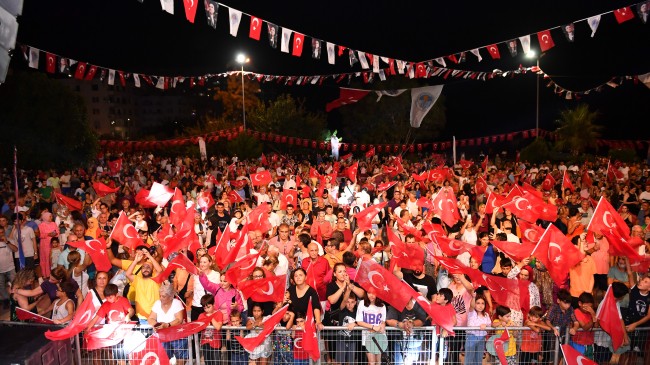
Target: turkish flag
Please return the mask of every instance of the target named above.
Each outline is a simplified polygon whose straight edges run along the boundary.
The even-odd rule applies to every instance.
[[[567,365],[598,365],[597,363],[589,359],[576,350],[569,344],[560,345]]]
[[[270,173],[268,170],[264,170],[258,173],[254,173],[250,175],[251,182],[253,186],[265,186],[272,182],[272,178]]]
[[[141,188],[139,192],[136,194],[135,199],[136,203],[140,205],[141,207],[146,208],[151,208],[156,207],[156,205],[148,201],[147,198],[150,192],[149,190],[142,188]]]
[[[71,322],[63,329],[55,331],[46,331],[44,335],[47,338],[53,341],[69,339],[84,330],[93,318],[98,308],[96,308],[93,302],[93,293],[88,293],[81,305],[77,308],[74,316]]]
[[[459,162],[459,163],[464,170],[466,170],[470,168],[474,163],[472,161],[468,161],[468,160],[461,159]]]
[[[432,203],[434,207],[434,212],[439,215],[442,221],[450,227],[455,225],[460,219],[460,215],[458,211],[458,207],[455,195],[451,188],[442,188],[438,193],[432,200]]]
[[[179,268],[185,269],[189,273],[195,275],[199,275],[197,267],[183,254],[178,254],[168,265],[163,272],[152,278],[152,280],[160,284],[171,274],[171,272]]]
[[[576,190],[575,189],[569,177],[567,170],[565,170],[563,176],[562,186],[562,190],[566,189],[567,187],[572,193]]]
[[[584,256],[560,230],[551,223],[542,236],[531,254],[541,261],[548,270],[550,276],[557,285],[562,285],[568,274],[570,269],[582,260]]]
[[[396,219],[395,222],[397,222],[398,226],[402,229],[405,235],[410,234],[411,234],[416,237],[416,241],[430,241],[430,239],[422,234],[421,230],[419,230],[414,227],[407,226],[402,220],[403,219]]]
[[[185,206],[185,202],[182,191],[177,188],[175,188],[171,206],[169,214],[169,222],[175,226],[179,228],[185,218],[186,212]]]
[[[148,365],[169,365],[169,359],[165,349],[156,333],[146,339],[143,350],[138,351],[134,351],[129,354],[129,364]]]
[[[90,350],[95,350],[116,345],[123,341],[126,336],[130,333],[135,326],[135,323],[113,322],[115,323],[106,324],[100,327],[95,328],[85,332],[84,337],[85,344],[83,349]]]
[[[483,176],[479,176],[476,181],[475,188],[476,193],[479,194],[484,194],[486,191],[487,187],[487,183],[484,178]]]
[[[356,183],[357,179],[358,162],[356,162],[344,169],[344,175],[354,183]]]
[[[92,183],[93,188],[97,194],[98,196],[103,197],[109,194],[115,193],[119,191],[120,190],[119,186],[118,188],[112,188],[98,181],[96,181]]]
[[[613,181],[620,180],[624,178],[624,174],[613,165],[609,164],[611,165],[608,165],[607,177],[609,181]]]
[[[344,105],[355,103],[364,98],[370,91],[368,90],[360,90],[356,89],[340,88],[340,94],[339,98],[331,102],[327,103],[326,108],[326,112],[329,112],[334,109],[340,107]]]
[[[290,189],[287,189],[283,190],[281,199],[280,208],[282,210],[286,210],[287,205],[290,204],[295,208],[299,207],[298,206],[298,192],[295,190]]]
[[[435,209],[432,203],[429,199],[425,197],[420,197],[416,202],[417,206],[420,207],[425,208],[431,211],[435,211],[433,210]]]
[[[499,47],[495,44],[493,44],[486,47],[485,47],[488,51],[490,55],[493,59],[500,59],[500,54],[498,48]]]
[[[242,229],[237,231],[232,235],[232,239],[234,240],[236,245],[240,245],[241,247],[245,247],[247,253],[250,249],[254,249],[254,245],[249,236],[249,224],[245,224]],[[233,256],[233,260],[239,256]]]
[[[259,257],[259,253],[253,253],[242,257],[231,266],[227,271],[225,275],[228,282],[235,284],[240,282],[244,280],[252,273],[256,266],[257,261]]]
[[[554,42],[551,35],[550,30],[545,30],[537,33],[539,43],[541,51],[544,52],[554,47]]]
[[[616,231],[611,232],[607,231],[604,231],[603,234],[606,238],[609,244],[609,248],[608,253],[613,256],[622,256],[627,257],[630,261],[630,266],[637,266],[642,264],[644,260],[644,257],[639,255],[637,249],[632,244],[632,239],[623,237]],[[632,265],[633,262],[637,265]],[[637,272],[642,272],[638,271],[634,270]],[[639,243],[643,243],[642,241]]]
[[[597,205],[587,229],[590,231],[599,232],[603,234],[607,233],[611,236],[616,232],[618,236],[628,239],[630,238],[630,232],[629,228],[619,214],[607,200],[603,197],[601,197]]]
[[[370,206],[359,212],[352,217],[356,218],[357,226],[360,231],[364,231],[372,228],[372,221],[377,214],[386,206],[388,202],[385,202]]]
[[[300,33],[296,32],[294,32],[294,38],[292,54],[294,56],[300,57],[302,53],[303,49],[304,41],[304,35]]]
[[[231,204],[235,204],[237,203],[244,202],[244,200],[236,191],[232,190],[230,190],[227,195],[227,197]]]
[[[429,173],[428,171],[425,171],[420,174],[417,174],[413,173],[412,176],[413,179],[420,182],[426,181],[428,179]]]
[[[199,319],[179,325],[157,330],[156,332],[161,342],[169,342],[184,339],[195,334],[204,330],[210,323],[213,317],[216,313],[216,312],[209,316],[200,320]]]
[[[370,158],[375,155],[375,147],[370,148],[365,154],[365,157],[368,158]]]
[[[216,244],[208,250],[209,254],[214,257],[218,267],[223,269],[229,263],[225,261],[232,249],[231,240],[231,232],[228,226],[223,232],[219,231],[219,232],[216,238]]]
[[[351,153],[347,154],[343,156],[341,156],[341,160],[352,159],[353,155],[354,154]]]
[[[450,257],[455,257],[465,252],[469,253],[471,257],[475,259],[478,262],[482,262],[483,257],[487,248],[483,247],[477,246],[473,244],[462,241],[449,238],[443,235],[431,235],[433,238],[433,240],[444,254]]]
[[[56,57],[55,55],[50,53],[46,53],[46,71],[49,73],[55,73],[56,69]]]
[[[183,1],[186,15],[186,18],[189,22],[194,23],[197,8],[199,1],[195,0],[185,0]]]
[[[441,182],[448,178],[449,173],[447,169],[437,168],[439,169],[434,169],[429,171],[428,176],[428,180],[434,182]]]
[[[519,218],[527,221],[533,223],[540,218],[540,210],[544,209],[548,210],[548,207],[544,206],[543,207],[544,201],[529,193],[527,192],[522,195],[502,205],[503,208],[510,210],[513,214]]]
[[[484,172],[487,171],[488,161],[488,155],[486,155],[484,161],[482,161],[481,166]]]
[[[307,312],[305,318],[305,323],[303,341],[303,347],[304,351],[308,353],[310,358],[314,361],[320,360],[320,352],[319,343],[316,331],[316,326],[313,309],[311,296],[310,296]]]
[[[111,271],[112,265],[107,255],[106,250],[106,243],[103,237],[99,237],[101,238],[84,241],[72,241],[68,240],[66,244],[83,250],[89,254],[98,271],[107,271],[105,272]]]
[[[273,228],[269,220],[269,204],[265,202],[257,206],[257,207],[250,211],[247,217],[247,223],[248,229],[252,231],[257,230],[261,232],[267,232]]]
[[[134,249],[138,246],[143,245],[143,241],[139,236],[137,231],[126,216],[124,212],[121,212],[115,225],[109,237],[109,238],[118,242],[122,245],[130,248]]]
[[[240,336],[235,336],[238,342],[249,352],[253,352],[255,348],[261,344],[274,330],[275,328],[280,322],[288,309],[288,305],[286,305],[271,316],[267,318],[264,322],[263,330],[255,337],[244,338]]]
[[[64,206],[70,211],[76,211],[74,210],[81,211],[82,209],[82,202],[78,200],[71,198],[65,196],[56,192],[55,193],[55,198],[57,202],[57,204]]]
[[[116,160],[107,162],[111,176],[115,176],[116,175],[121,171],[122,167],[122,159],[118,159]]]
[[[396,181],[392,181],[390,182],[382,183],[378,185],[376,189],[378,192],[382,192],[387,190],[391,188],[398,183]]]
[[[616,300],[613,293],[611,285],[610,285],[601,304],[597,311],[596,316],[602,329],[611,336],[613,349],[616,350],[622,345],[625,335],[625,330],[622,323],[621,315],[617,307]]]
[[[165,257],[169,255],[174,252],[178,252],[180,250],[189,246],[192,240],[191,234],[190,230],[186,230],[178,229],[174,235],[161,244],[163,249],[163,254]]]
[[[319,179],[321,178],[321,174],[315,169],[312,166],[309,170],[309,177],[313,179]]]
[[[521,231],[522,239],[524,242],[530,242],[534,243],[538,242],[540,238],[544,233],[544,229],[540,226],[533,223],[530,223],[524,220],[518,222]]]
[[[552,173],[548,173],[542,183],[542,187],[545,191],[549,191],[553,189],[553,188],[556,184],[556,181],[551,174]]]
[[[95,74],[97,70],[97,66],[91,64],[86,75],[84,79],[88,81],[93,80]]]
[[[238,283],[237,289],[241,292],[244,299],[251,299],[256,302],[265,302],[269,301],[274,302],[283,302],[287,279],[285,274],[281,276],[270,276],[262,279],[248,280]]]
[[[197,205],[203,212],[207,213],[210,208],[211,207],[215,205],[215,202],[210,192],[208,191],[202,191],[197,198]]]
[[[378,297],[388,303],[399,311],[402,311],[411,299],[410,293],[412,290],[406,283],[398,279],[395,275],[384,268],[373,260],[368,259],[363,261],[359,266],[355,281],[367,291],[375,292]]]
[[[632,12],[630,7],[628,6],[629,7],[625,7],[615,10],[614,13],[615,17],[618,23],[620,24],[626,21],[630,20],[634,18],[634,14]]]
[[[588,170],[584,170],[582,175],[581,180],[582,184],[586,186],[587,187],[591,187],[593,184],[593,182],[589,174]]]
[[[26,321],[34,323],[49,324],[51,325],[55,323],[51,319],[37,314],[19,307],[16,307],[16,315],[20,321]]]
[[[508,363],[505,355],[504,344],[508,343],[510,338],[509,333],[507,329],[505,329],[500,337],[493,339],[493,346],[501,364],[502,365],[508,365]]]
[[[260,40],[261,31],[263,23],[263,22],[260,18],[253,16],[251,16],[251,21],[250,26],[249,37],[256,40]]]
[[[400,267],[416,271],[424,271],[424,250],[416,243],[405,243],[395,234],[391,228],[387,228],[386,231],[389,245],[391,249],[392,256],[391,263],[391,268],[396,264],[400,266]]]
[[[79,62],[77,65],[74,76],[75,78],[76,79],[83,80],[85,73],[87,65],[87,63],[85,62]]]
[[[527,242],[520,243],[505,241],[499,241],[495,240],[491,243],[502,252],[509,257],[518,262],[523,260],[525,258],[530,258],[531,254],[535,247],[535,245],[531,243],[525,243]]]

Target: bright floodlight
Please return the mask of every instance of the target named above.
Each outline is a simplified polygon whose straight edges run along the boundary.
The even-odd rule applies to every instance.
[[[532,50],[528,52],[527,51],[526,56],[528,58],[536,58],[536,56],[537,56],[535,51]]]
[[[236,56],[236,61],[241,64],[247,63],[249,59],[242,53],[241,53]]]

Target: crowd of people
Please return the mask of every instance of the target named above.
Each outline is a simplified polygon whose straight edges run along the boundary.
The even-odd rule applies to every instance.
[[[359,262],[372,259],[429,300],[452,310],[455,326],[477,328],[450,337],[446,361],[481,365],[490,327],[526,326],[531,329],[511,338],[506,355],[509,363],[550,363],[549,350],[555,336],[569,335],[570,344],[588,359],[630,363],[643,354],[650,341],[639,329],[650,319],[650,277],[647,272],[635,272],[627,257],[611,255],[606,237],[586,229],[601,196],[617,208],[631,235],[644,243],[634,247],[643,258],[650,247],[650,168],[644,164],[615,163],[616,176],[611,179],[609,161],[534,164],[481,157],[448,168],[442,155],[423,156],[410,160],[395,156],[334,160],[320,156],[312,162],[277,154],[254,160],[240,161],[235,157],[213,157],[205,161],[188,157],[170,158],[144,154],[111,156],[108,152],[87,168],[58,171],[20,171],[16,195],[12,174],[4,170],[0,176],[0,299],[11,320],[18,321],[18,307],[51,318],[56,324],[67,324],[88,294],[99,309],[91,325],[132,320],[160,329],[208,317],[212,326],[200,335],[205,364],[217,363],[225,354],[233,364],[280,362],[308,364],[308,355],[295,342],[302,334],[310,302],[318,331],[330,326],[344,326],[348,329],[325,332],[323,353],[328,362],[348,364],[361,361],[356,352],[365,352],[368,364],[379,364],[381,350],[389,351],[398,365],[416,362],[426,341],[420,327],[433,324],[430,315],[413,299],[400,311],[378,297],[376,290],[355,282]],[[545,228],[552,223],[585,255],[562,282],[555,282],[539,259],[528,257],[518,261],[499,251],[492,241],[525,242],[521,219],[507,209],[485,210],[489,194],[505,194],[523,182],[537,188],[544,201],[557,207],[557,221],[528,222]],[[525,313],[494,301],[488,289],[472,283],[466,275],[450,273],[432,257],[422,231],[425,224],[440,224],[446,236],[482,248],[482,261],[464,253],[454,258],[482,272],[515,280],[529,280],[529,305]],[[280,302],[246,300],[226,274],[232,263],[219,266],[213,252],[226,230],[234,237],[245,228],[249,242],[236,257],[259,252],[259,259],[247,281],[287,275],[285,299]],[[162,231],[168,228],[171,204],[155,208],[142,207],[135,198],[142,189],[150,190],[155,182],[181,191],[188,206],[194,201],[194,229],[199,245],[184,245],[176,252],[164,255]],[[606,333],[591,331],[597,327],[596,310],[610,285],[619,304],[627,334],[623,347],[615,351]],[[407,269],[393,263],[388,229],[402,241],[424,252],[422,269]],[[267,318],[286,305],[290,307],[279,325],[283,328],[252,351],[245,350],[233,337],[240,335],[254,336],[261,331]],[[457,198],[458,222],[450,226],[421,200],[431,201],[441,189],[450,188]],[[111,270],[99,271],[88,253],[72,244],[98,238],[105,239]],[[113,239],[111,233],[121,214],[129,218],[142,243],[132,249]],[[177,255],[185,255],[197,266],[198,276],[178,267],[166,280],[154,280]],[[248,215],[261,204],[268,204],[268,230],[247,230]],[[372,220],[370,229],[360,228],[354,214],[379,203],[387,203]],[[186,339],[165,343],[168,355],[180,361],[188,358]],[[251,180],[250,175],[269,170],[272,181],[260,185]],[[72,209],[56,196],[68,197],[80,201],[81,209]],[[93,188],[97,181],[118,191],[106,195]],[[447,171],[443,178],[421,178],[423,171]],[[122,162],[119,172],[108,168],[108,162],[119,158]],[[289,189],[298,192],[294,202],[282,198]],[[554,176],[555,186],[542,186],[548,174]],[[567,189],[563,183],[565,173],[576,189]],[[221,330],[222,326],[244,327],[248,330]],[[391,335],[386,327],[395,327],[400,335]],[[485,188],[476,189],[479,178],[486,182]],[[111,354],[117,360],[127,359],[123,353]],[[360,337],[354,327],[362,327]]]

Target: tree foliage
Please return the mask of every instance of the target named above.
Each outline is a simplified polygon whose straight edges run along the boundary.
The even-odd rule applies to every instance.
[[[242,85],[241,76],[232,75],[227,78],[225,90],[217,90],[214,96],[214,100],[220,103],[221,111],[221,119],[228,123],[234,123],[240,126],[243,122],[242,99],[243,96],[246,109],[247,123],[250,116],[261,104],[258,94],[260,93],[260,84],[256,81],[250,80],[244,75],[244,95],[242,95]]]
[[[547,160],[551,158],[550,148],[548,142],[541,138],[536,138],[533,142],[521,150],[520,156],[523,161],[528,161],[532,163],[539,163]]]
[[[325,115],[321,113],[316,113],[308,112],[304,105],[304,100],[296,100],[286,93],[279,96],[276,100],[272,101],[267,104],[263,104],[248,115],[251,128],[257,131],[310,139],[321,139],[322,133],[326,127],[327,123]]]
[[[374,91],[357,103],[341,107],[339,112],[342,116],[342,129],[344,140],[354,140],[363,143],[412,143],[414,137],[416,141],[430,141],[435,139],[444,128],[446,122],[444,94],[440,96],[436,103],[423,119],[420,128],[410,128],[411,95],[410,88],[422,87],[411,80],[388,80],[381,89],[408,89],[397,97],[383,96],[378,102]]]
[[[98,141],[86,119],[86,110],[83,99],[79,95],[57,81],[49,79],[45,74],[17,71],[8,77],[6,84],[0,86],[0,120],[2,124],[2,133],[0,133],[0,160],[7,162],[12,161],[13,146],[17,145],[19,164],[22,168],[43,168],[81,166],[93,159],[98,151]]]
[[[587,104],[579,104],[576,108],[567,110],[561,112],[560,118],[557,122],[559,126],[556,132],[559,137],[554,147],[561,151],[567,151],[576,157],[590,148],[595,148],[597,139],[600,137],[603,127],[594,123],[600,114],[596,111],[590,111]]]
[[[241,159],[246,159],[255,158],[259,157],[262,153],[262,144],[256,139],[249,135],[242,133],[227,143],[227,150],[228,152],[238,156]]]

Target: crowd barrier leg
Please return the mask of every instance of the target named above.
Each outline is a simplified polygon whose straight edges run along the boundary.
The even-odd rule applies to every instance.
[[[200,341],[199,335],[195,335],[191,337],[193,337],[193,341],[192,341],[195,353],[196,353],[195,365],[200,365],[201,360]],[[191,347],[193,346],[188,346]]]
[[[438,356],[437,354],[438,365],[443,365],[444,363],[444,349],[445,341],[446,339],[442,336],[440,336],[439,344],[438,349]]]

